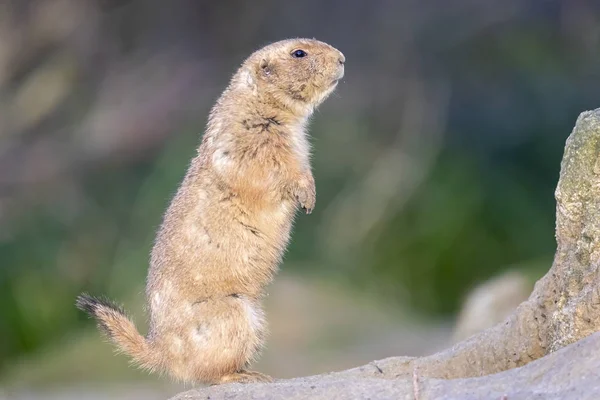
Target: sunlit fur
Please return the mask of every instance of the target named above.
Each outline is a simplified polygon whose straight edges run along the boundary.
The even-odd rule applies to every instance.
[[[315,189],[309,161],[309,143],[306,137],[307,121],[313,111],[335,88],[344,71],[344,56],[336,49],[319,41],[307,39],[292,39],[272,44],[254,53],[243,63],[212,110],[204,137],[181,185],[166,212],[152,251],[146,293],[151,329],[146,337],[142,337],[121,310],[110,303],[85,296],[80,298],[78,305],[97,318],[102,328],[116,344],[142,367],[167,373],[178,381],[210,383],[270,381],[269,376],[246,370],[263,345],[266,333],[261,301],[266,286],[273,278],[289,241],[293,218],[299,207],[310,213],[315,203]],[[299,48],[308,54],[303,58],[295,58],[290,54]]]

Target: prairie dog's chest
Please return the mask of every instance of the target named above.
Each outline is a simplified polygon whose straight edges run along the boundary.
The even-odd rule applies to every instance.
[[[301,170],[307,170],[310,166],[310,144],[306,132],[302,129],[297,132],[290,138],[291,146],[293,152],[296,156],[297,160],[300,165]]]
[[[213,159],[218,166],[227,166],[240,172],[254,175],[258,178],[265,179],[278,177],[282,174],[301,172],[309,168],[310,154],[310,144],[304,129],[297,127],[281,132],[277,131],[251,134],[224,145],[217,148]]]

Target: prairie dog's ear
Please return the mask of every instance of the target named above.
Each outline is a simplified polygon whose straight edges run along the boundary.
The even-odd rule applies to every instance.
[[[260,60],[259,67],[259,74],[266,76],[270,75],[272,71],[272,63],[268,60],[264,58]]]

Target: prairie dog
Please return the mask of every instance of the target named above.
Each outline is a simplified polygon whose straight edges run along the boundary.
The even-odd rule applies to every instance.
[[[247,369],[263,345],[266,331],[261,301],[266,286],[273,278],[288,243],[295,213],[300,207],[309,214],[315,206],[315,185],[310,166],[307,124],[312,112],[333,92],[344,73],[345,55],[328,44],[312,39],[291,39],[274,43],[257,51],[244,61],[211,111],[203,139],[178,190],[165,214],[151,253],[146,292],[150,326],[146,337],[142,336],[121,308],[108,301],[82,294],[77,300],[77,306],[96,318],[102,331],[141,368],[168,374],[176,380],[191,383],[261,382],[272,381],[269,376]]]

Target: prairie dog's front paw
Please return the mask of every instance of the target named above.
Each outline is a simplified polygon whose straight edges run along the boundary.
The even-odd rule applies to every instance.
[[[314,180],[311,175],[303,179],[298,185],[296,192],[296,197],[301,207],[305,210],[307,214],[311,213],[315,206],[316,200],[316,190]]]

